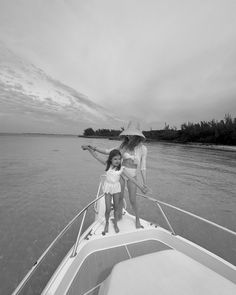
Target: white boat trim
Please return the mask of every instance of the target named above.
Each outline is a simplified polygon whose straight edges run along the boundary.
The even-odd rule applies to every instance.
[[[30,277],[36,269],[41,262],[52,247],[63,235],[72,225],[89,207],[95,203],[100,199],[104,197],[104,195],[101,195],[94,200],[92,201],[86,206],[77,214],[75,216],[63,229],[58,235],[51,243],[46,249],[28,272],[20,283],[17,287],[12,294],[13,295],[17,295],[21,290],[27,282]],[[74,244],[73,249],[75,246]]]
[[[85,293],[82,295],[87,295],[92,292],[92,291],[96,289],[102,285],[102,283],[99,284],[89,290]]]
[[[219,274],[236,283],[236,280],[232,273],[232,269],[236,270],[236,267],[209,251],[179,236],[174,236],[168,231],[160,227],[156,229],[144,230],[139,230],[139,233],[143,236],[144,232],[147,238],[139,239],[139,241],[146,241],[151,239],[153,240],[160,241],[170,247],[173,248],[198,261],[204,265],[215,271],[216,268],[219,268],[219,263],[223,263],[220,267],[221,269],[223,264],[224,266],[222,270],[218,269]],[[69,289],[77,274],[77,271],[82,265],[88,256],[95,252],[105,250],[109,248],[115,248],[119,246],[131,244],[138,241],[131,238],[127,237],[124,243],[114,241],[108,244],[110,245],[102,248],[102,245],[98,245],[99,240],[109,239],[111,240],[115,236],[107,236],[109,237],[100,238],[89,241],[89,249],[87,249],[86,254],[84,252],[83,259],[78,262],[80,263],[75,263],[74,268],[75,268],[74,273],[66,283],[67,288],[65,290],[63,287],[64,281],[59,283],[56,288],[52,293],[48,293],[46,292],[41,294],[65,294],[69,291]],[[155,239],[152,238],[157,231],[162,238],[160,240],[160,237]],[[84,246],[82,241],[78,249],[78,254]],[[199,260],[199,256],[203,256],[203,258]],[[48,284],[48,288],[53,287]],[[60,289],[59,293],[55,291]],[[174,241],[175,247],[172,246]],[[94,244],[94,247],[90,244]],[[208,260],[206,264],[206,259]],[[57,277],[57,274],[54,275]],[[194,253],[192,252],[194,249]],[[149,233],[146,232],[149,231]],[[229,268],[229,270],[226,269]]]
[[[220,262],[222,265],[223,269],[220,274],[234,282],[236,285],[236,277],[232,275],[232,270],[236,271],[236,267],[229,262],[200,246],[180,236],[176,235],[160,204],[181,212],[191,216],[229,233],[236,237],[235,232],[211,221],[205,219],[199,216],[167,203],[155,199],[149,196],[138,194],[138,195],[155,203],[161,211],[170,229],[170,231],[160,227],[155,227],[143,230],[139,230],[133,229],[132,232],[126,233],[119,233],[118,235],[102,237],[94,235],[93,240],[87,241],[84,238],[91,232],[95,232],[101,225],[104,219],[99,217],[81,236],[81,229],[83,225],[84,217],[81,224],[77,238],[77,241],[67,254],[62,260],[51,278],[48,282],[42,294],[58,294],[53,292],[52,293],[52,287],[57,279],[62,279],[65,273],[79,257],[75,254],[85,251],[83,259],[76,263],[77,270],[79,269],[88,256],[92,253],[110,248],[114,248],[118,246],[125,246],[128,254],[131,258],[127,245],[148,240],[154,240],[159,241],[171,248],[173,248],[173,242],[177,245],[177,249],[181,245],[187,253],[187,247],[191,246],[196,252],[202,253],[210,259],[209,264],[211,269],[215,269]],[[104,195],[99,195],[99,191],[101,187],[101,183],[100,183],[96,199],[91,202],[74,217],[52,242],[43,253],[21,282],[13,293],[13,295],[17,295],[23,288],[46,255],[54,245],[60,238],[84,212],[86,214],[88,208],[92,205],[97,203]],[[65,292],[69,290],[71,284],[77,274],[76,270],[68,283]],[[114,237],[125,238],[124,242],[119,241],[119,243],[111,240],[115,238]],[[102,247],[101,240],[108,241],[109,238],[109,246]],[[139,236],[139,232],[144,238],[139,237],[138,241],[133,239],[135,235]],[[188,253],[188,257],[192,257],[192,253]],[[153,238],[158,234],[161,237],[157,238]],[[92,247],[96,241],[96,248]],[[201,263],[205,265],[204,258]],[[131,215],[126,212],[127,216]]]
[[[128,254],[130,260],[132,257],[128,249],[127,244],[124,245]]]

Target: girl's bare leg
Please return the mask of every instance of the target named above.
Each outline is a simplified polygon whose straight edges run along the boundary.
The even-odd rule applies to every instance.
[[[143,228],[143,227],[140,222],[139,217],[138,209],[137,204],[136,195],[137,191],[137,187],[134,183],[129,180],[128,179],[127,184],[129,195],[129,197],[130,203],[135,214],[136,220],[136,228]]]
[[[114,228],[116,233],[120,232],[119,231],[119,229],[117,225],[118,217],[118,207],[120,199],[120,193],[115,194],[113,195],[114,211]]]
[[[106,203],[105,219],[106,221],[104,229],[103,234],[107,233],[109,229],[109,220],[111,208],[111,195],[109,194],[105,194],[105,205]]]
[[[122,216],[124,204],[124,196],[125,184],[125,180],[122,176],[120,179],[121,191],[118,203],[117,212],[117,216],[118,220],[122,219]]]

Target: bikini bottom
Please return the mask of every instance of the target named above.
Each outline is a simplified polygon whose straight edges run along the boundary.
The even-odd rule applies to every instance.
[[[126,172],[127,172],[127,174],[131,177],[136,177],[137,175],[137,169],[135,168],[129,168],[125,166],[123,166],[123,171]]]

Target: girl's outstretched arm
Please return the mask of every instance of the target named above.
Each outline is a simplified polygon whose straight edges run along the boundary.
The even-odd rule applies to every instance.
[[[98,161],[104,165],[106,165],[106,161],[98,156],[94,151],[95,150],[90,149],[92,148],[87,148],[87,149],[94,158],[98,160]]]

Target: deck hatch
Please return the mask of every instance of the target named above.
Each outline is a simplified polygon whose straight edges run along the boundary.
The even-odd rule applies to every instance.
[[[139,242],[102,250],[94,252],[87,257],[80,268],[79,272],[76,276],[70,288],[67,293],[67,295],[82,295],[86,293],[86,295],[97,294],[98,292],[98,288],[93,290],[93,288],[104,281],[109,275],[114,265],[122,261],[130,259],[126,247],[130,253],[131,257],[135,257],[154,252],[170,249],[169,247],[159,241],[153,240],[147,240],[145,241]],[[91,292],[88,291],[91,290]]]

